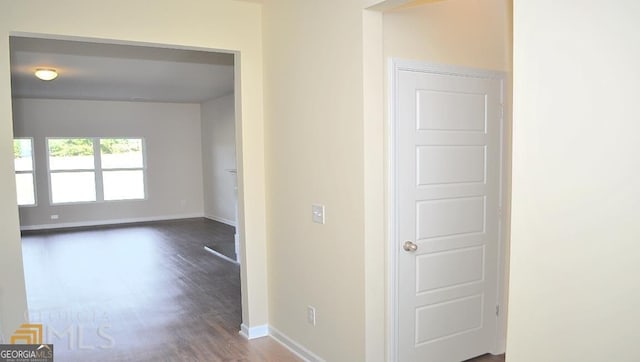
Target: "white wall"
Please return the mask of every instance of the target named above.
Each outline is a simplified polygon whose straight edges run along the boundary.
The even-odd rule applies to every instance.
[[[235,181],[236,175],[227,170],[236,169],[235,116],[235,109],[234,94],[225,96],[204,102],[201,106],[202,128],[202,149],[204,196],[204,209],[205,217],[235,226],[236,222],[235,207],[236,200]]]
[[[638,105],[638,86],[640,82],[640,4],[633,0],[599,1],[514,0],[514,130],[511,276],[507,360],[516,362],[551,361],[638,361],[640,354],[640,289],[638,283],[640,268],[640,236],[638,180],[640,176],[640,109]]]
[[[510,40],[511,0],[445,0],[422,4],[417,4],[385,12],[383,16],[384,42],[385,58],[394,57],[405,59],[502,71],[510,71],[511,47]]]
[[[264,1],[266,153],[268,182],[269,271],[270,325],[328,361],[364,361],[365,296],[364,283],[364,180],[362,31],[363,27],[363,13],[359,2],[339,0],[317,1],[283,0]],[[313,203],[325,204],[326,208],[326,225],[311,223],[311,207]],[[306,322],[306,305],[317,307],[317,323],[315,327]]]
[[[37,207],[20,207],[20,221],[23,228],[42,228],[86,224],[100,224],[110,222],[203,216],[202,169],[200,142],[200,108],[198,104],[153,103],[71,100],[13,99],[14,131],[16,137],[30,137],[34,139]],[[147,200],[136,200],[57,205],[50,204],[47,168],[46,137],[140,137],[145,139]],[[51,220],[52,213],[59,215],[59,220]]]
[[[454,0],[413,7],[383,15],[363,10],[362,3],[341,0],[323,1],[272,0],[264,2],[265,99],[269,245],[270,325],[323,358],[334,361],[385,360],[386,264],[384,181],[386,176],[383,96],[384,58],[389,56],[501,70],[509,70],[508,21],[508,0],[473,1]],[[327,206],[327,225],[311,224],[311,203],[321,203]],[[305,307],[314,305],[318,312],[318,323],[314,328],[306,322]]]
[[[363,13],[363,121],[364,149],[364,236],[365,300],[364,304],[365,316],[365,359],[369,362],[385,361],[387,356],[387,296],[386,285],[388,267],[386,261],[388,220],[385,200],[386,196],[387,163],[385,157],[386,152],[384,84],[383,33],[383,24],[382,13],[366,9]]]

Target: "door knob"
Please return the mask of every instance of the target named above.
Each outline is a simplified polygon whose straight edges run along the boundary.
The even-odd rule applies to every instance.
[[[408,252],[415,252],[418,248],[417,244],[416,244],[411,241],[405,241],[403,245],[403,249]]]

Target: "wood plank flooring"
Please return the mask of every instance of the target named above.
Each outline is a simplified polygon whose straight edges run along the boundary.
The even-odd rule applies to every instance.
[[[233,228],[207,219],[190,219],[177,221],[123,226],[49,232],[30,232],[23,235],[23,252],[29,308],[32,322],[45,324],[45,341],[53,344],[57,361],[300,361],[297,357],[269,337],[248,341],[238,334],[241,318],[241,304],[239,266],[206,252],[203,246],[212,241],[220,243],[233,243]],[[504,356],[485,355],[466,362],[504,362]]]
[[[203,245],[211,237],[213,222],[203,218],[178,221],[85,230],[30,233],[23,235],[23,251],[29,310],[33,322],[45,324],[45,341],[54,344],[56,361],[298,361],[297,357],[269,337],[248,341],[238,334],[241,318],[241,306],[239,266],[206,252]]]
[[[495,355],[487,354],[482,356],[478,357],[465,361],[466,362],[505,362],[505,355]]]
[[[216,252],[225,256],[232,260],[237,260],[235,249],[235,240],[234,236],[235,232],[235,227],[218,222],[208,220],[206,224],[208,237],[204,242],[205,246]]]

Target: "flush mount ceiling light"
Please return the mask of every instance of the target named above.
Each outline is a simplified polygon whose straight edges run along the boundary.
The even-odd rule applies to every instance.
[[[57,78],[58,74],[56,70],[54,69],[48,69],[40,68],[35,71],[35,76],[40,79],[44,81],[50,81],[56,78]]]

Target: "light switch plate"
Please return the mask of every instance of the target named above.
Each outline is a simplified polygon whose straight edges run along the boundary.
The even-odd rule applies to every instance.
[[[311,306],[308,306],[307,309],[307,322],[312,325],[315,326],[316,324],[316,311],[315,307]]]
[[[325,206],[323,205],[317,204],[313,204],[312,207],[312,220],[314,223],[325,224]]]

